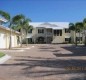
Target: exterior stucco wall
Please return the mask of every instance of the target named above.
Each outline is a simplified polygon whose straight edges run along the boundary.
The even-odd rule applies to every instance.
[[[9,44],[10,36],[10,31],[0,28],[0,48],[9,48]],[[17,36],[21,36],[13,32],[11,37],[12,39],[12,47],[16,47],[20,45],[17,43]]]
[[[70,38],[70,42],[73,43],[77,42],[76,41],[76,39],[75,41],[76,37],[79,37],[79,33],[78,32],[75,36],[75,31],[72,31],[71,29],[70,33],[65,33],[65,29],[68,29],[69,27],[69,23],[67,22],[49,22],[47,23],[43,22],[45,23],[41,22],[33,22],[29,24],[33,26],[33,30],[32,33],[28,33],[27,38],[33,38],[31,39],[35,42],[37,38],[37,37],[41,37],[39,36],[47,38],[48,37],[52,37],[53,39],[51,43],[66,43],[65,39],[68,38]],[[46,29],[48,28],[52,28],[52,31],[57,30],[62,30],[62,36],[55,36],[53,31],[51,34],[47,34]],[[44,33],[38,33],[38,29],[44,29]],[[84,42],[84,36],[82,40],[81,42]],[[83,36],[80,32],[80,37],[82,37]],[[47,41],[47,39],[44,40]]]

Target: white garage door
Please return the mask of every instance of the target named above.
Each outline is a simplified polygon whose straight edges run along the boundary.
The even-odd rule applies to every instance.
[[[6,38],[5,34],[1,33],[0,34],[0,48],[6,48]]]
[[[14,44],[15,40],[14,42],[15,38],[15,36],[10,37],[12,38],[12,47],[15,47],[15,42]]]

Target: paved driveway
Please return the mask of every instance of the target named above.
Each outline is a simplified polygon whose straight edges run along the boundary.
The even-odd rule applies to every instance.
[[[71,45],[59,44],[55,45],[49,44],[37,44],[33,45],[29,45],[29,48],[25,49],[25,51],[17,51],[16,49],[12,51],[5,51],[7,54],[12,56],[12,58],[6,62],[4,64],[0,65],[0,80],[86,80],[86,48],[75,48],[75,47]],[[34,46],[36,47],[33,47]]]

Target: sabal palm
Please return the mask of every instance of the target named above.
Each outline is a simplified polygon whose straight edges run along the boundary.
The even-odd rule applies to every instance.
[[[11,39],[12,41],[11,36],[12,32],[11,32],[12,20],[12,19],[9,13],[5,12],[0,10],[0,15],[6,19],[8,21],[10,30],[10,39],[9,44],[9,48],[10,50],[12,46]]]

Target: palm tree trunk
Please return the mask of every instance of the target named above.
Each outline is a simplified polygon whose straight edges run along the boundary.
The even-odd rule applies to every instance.
[[[21,27],[21,29],[21,48],[22,46],[23,36],[22,32],[23,34],[22,29]]]
[[[76,30],[75,32],[75,44],[77,47],[77,41],[76,34]]]
[[[83,43],[83,32],[82,34],[82,45]]]
[[[12,31],[10,31],[10,35],[9,44],[9,49],[13,48],[12,47],[12,41],[11,34],[12,36]]]
[[[81,39],[80,34],[80,30],[79,32],[79,44]]]
[[[26,38],[26,46],[28,46],[28,38]],[[27,35],[27,30],[26,32],[26,37]]]
[[[84,32],[85,38],[84,44],[86,47],[86,32],[84,28]]]
[[[86,34],[85,36],[85,47],[86,45]]]
[[[11,24],[11,22],[9,26],[10,30],[10,34],[9,38],[10,36],[9,43],[9,49],[13,48],[12,47],[12,36],[11,38],[12,34]]]

